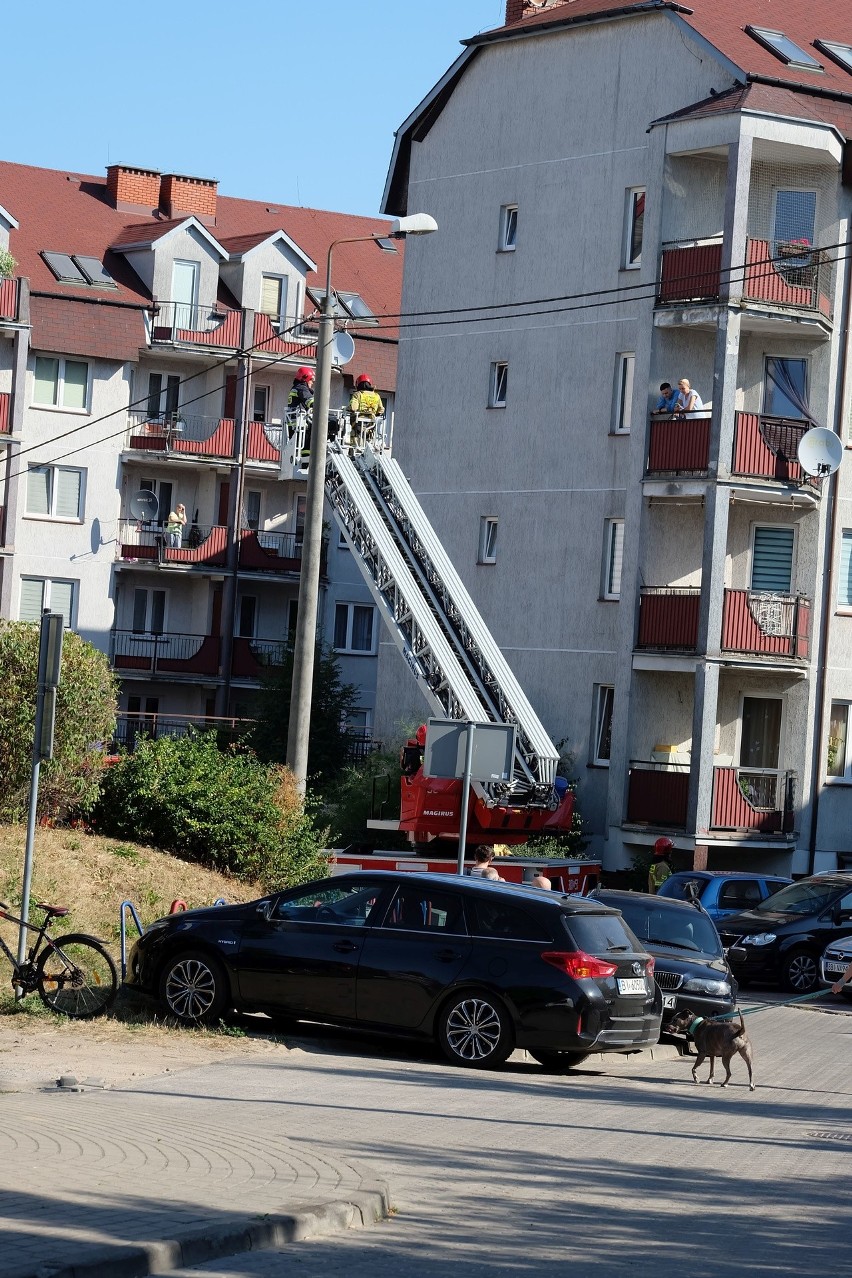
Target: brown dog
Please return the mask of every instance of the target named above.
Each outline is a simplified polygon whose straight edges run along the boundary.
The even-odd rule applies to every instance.
[[[720,1057],[726,1070],[726,1077],[721,1086],[726,1088],[731,1076],[730,1062],[735,1054],[739,1054],[745,1061],[748,1069],[750,1091],[755,1089],[753,1074],[753,1055],[752,1046],[746,1032],[741,1013],[738,1025],[731,1020],[707,1020],[688,1009],[683,1009],[666,1026],[667,1032],[687,1034],[692,1037],[699,1054],[692,1070],[693,1082],[698,1083],[697,1069],[709,1056],[710,1060],[710,1072],[706,1083],[713,1084],[716,1056]]]

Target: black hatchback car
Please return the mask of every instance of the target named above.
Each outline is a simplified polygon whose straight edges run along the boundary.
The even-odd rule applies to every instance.
[[[726,918],[720,929],[731,967],[741,984],[756,980],[778,982],[799,995],[817,989],[819,977],[819,960],[827,945],[852,934],[852,873],[837,872],[815,875],[795,882],[773,894],[754,909]]]
[[[712,920],[700,905],[650,894],[598,889],[593,897],[620,911],[629,928],[656,960],[655,978],[663,993],[663,1025],[685,1007],[707,1017],[732,1011],[736,1004],[737,984],[726,961],[719,935]]]
[[[135,945],[128,964],[127,985],[160,998],[171,1013],[186,1024],[212,1021],[230,1007],[437,1041],[451,1062],[477,1068],[502,1064],[516,1046],[526,1048],[541,1063],[554,1070],[570,1068],[593,1050],[625,1050],[657,1042],[663,1001],[653,979],[654,963],[615,911],[602,902],[501,883],[430,874],[361,871],[314,882],[247,904],[188,911],[153,923]]]

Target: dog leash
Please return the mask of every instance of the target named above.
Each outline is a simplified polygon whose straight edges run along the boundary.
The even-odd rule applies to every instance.
[[[784,1007],[822,997],[830,992],[830,987],[792,998],[781,1003],[761,1004],[712,1017],[713,1021],[720,1021],[771,1010],[778,1007]]]

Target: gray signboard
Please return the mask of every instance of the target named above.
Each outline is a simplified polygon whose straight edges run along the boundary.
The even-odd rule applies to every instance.
[[[469,723],[462,721],[429,718],[427,725],[423,772],[427,777],[460,778],[464,776],[469,729],[474,737],[469,780],[485,783],[510,781],[512,777],[516,735],[515,726],[490,723]]]

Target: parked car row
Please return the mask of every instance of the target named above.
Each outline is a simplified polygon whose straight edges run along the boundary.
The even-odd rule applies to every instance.
[[[569,1070],[591,1052],[633,1049],[657,1042],[662,1026],[686,1007],[707,1018],[734,1010],[739,986],[755,979],[781,980],[798,993],[836,979],[852,958],[852,874],[826,874],[786,885],[748,911],[725,915],[718,930],[693,889],[680,901],[672,892],[657,895],[598,889],[589,898],[543,891],[535,887],[425,873],[358,871],[277,893],[250,903],[189,911],[154,922],[137,942],[128,961],[127,985],[160,1000],[177,1020],[189,1024],[215,1021],[229,1008],[437,1042],[450,1062],[473,1067],[497,1066],[520,1046],[551,1071]],[[728,900],[716,882],[715,906]],[[756,876],[761,892],[772,881]],[[700,874],[689,874],[700,885],[709,882]]]

